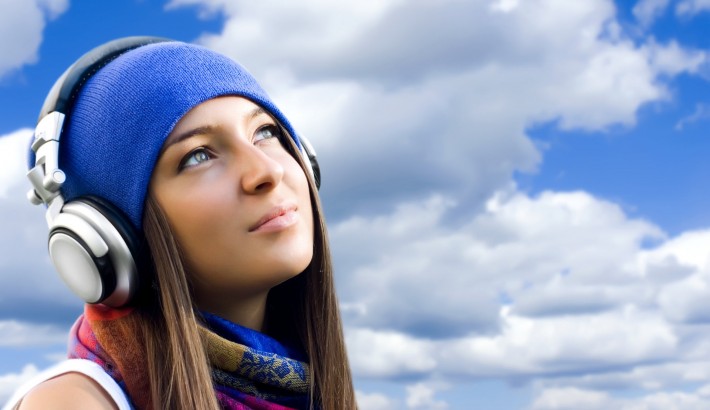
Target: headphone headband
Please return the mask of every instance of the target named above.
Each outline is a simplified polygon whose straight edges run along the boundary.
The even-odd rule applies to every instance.
[[[51,112],[57,111],[66,115],[70,112],[75,97],[78,91],[89,78],[100,69],[125,52],[149,44],[171,41],[174,41],[166,38],[143,36],[132,36],[111,41],[93,49],[86,53],[74,63],[60,76],[51,89],[45,100],[39,115],[38,122]]]

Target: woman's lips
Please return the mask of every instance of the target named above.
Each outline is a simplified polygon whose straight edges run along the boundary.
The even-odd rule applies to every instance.
[[[249,232],[276,232],[287,228],[296,223],[298,219],[298,214],[296,211],[296,205],[285,205],[283,206],[277,206],[273,208],[262,217],[257,223],[250,227]]]

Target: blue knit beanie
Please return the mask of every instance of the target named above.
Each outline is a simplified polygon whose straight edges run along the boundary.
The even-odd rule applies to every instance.
[[[290,124],[251,75],[239,64],[223,55],[199,46],[178,42],[164,42],[140,47],[121,55],[94,74],[79,91],[73,109],[67,120],[60,144],[59,166],[68,176],[62,189],[63,197],[68,201],[80,196],[92,195],[108,200],[124,212],[137,230],[142,229],[142,218],[149,182],[162,145],[178,121],[192,108],[205,101],[219,96],[230,95],[242,96],[263,107],[282,124],[300,147],[300,143]]]

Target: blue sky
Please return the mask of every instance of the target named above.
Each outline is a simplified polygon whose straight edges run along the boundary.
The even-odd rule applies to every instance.
[[[68,327],[82,307],[62,285],[47,261],[43,212],[25,202],[24,151],[44,96],[60,73],[87,49],[123,35],[158,35],[201,44],[234,57],[252,71],[299,130],[316,145],[323,171],[322,197],[328,218],[348,347],[362,409],[710,409],[710,189],[710,162],[710,2],[704,0],[575,1],[561,0],[368,0],[340,2],[305,0],[300,2],[203,0],[97,2],[62,0],[8,0],[0,21],[0,209],[3,215],[0,235],[0,403],[19,383],[62,357]]]

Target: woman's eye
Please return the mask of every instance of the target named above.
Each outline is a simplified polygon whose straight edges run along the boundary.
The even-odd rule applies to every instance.
[[[271,124],[263,126],[256,131],[253,141],[255,143],[259,143],[259,142],[275,138],[280,141],[281,134],[280,129],[275,125]]]
[[[179,166],[179,170],[195,166],[208,161],[211,157],[206,148],[201,147],[192,151],[184,157]]]

